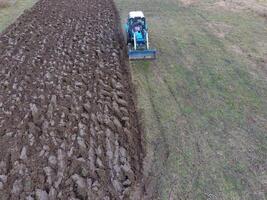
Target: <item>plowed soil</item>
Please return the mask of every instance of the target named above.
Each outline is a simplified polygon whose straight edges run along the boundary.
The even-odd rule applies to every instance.
[[[33,8],[25,13],[0,36],[0,195],[1,199],[107,199],[130,199],[139,180],[142,169],[142,152],[141,139],[134,99],[134,93],[125,56],[123,41],[119,23],[119,18],[113,2],[106,0],[40,0]]]

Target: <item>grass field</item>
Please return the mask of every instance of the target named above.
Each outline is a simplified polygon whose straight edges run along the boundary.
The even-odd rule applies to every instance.
[[[127,13],[132,10],[143,10],[148,19],[152,45],[160,51],[156,62],[135,62],[131,64],[133,78],[137,89],[139,108],[142,113],[145,133],[144,139],[146,144],[147,155],[144,164],[144,181],[148,199],[191,199],[260,200],[267,199],[267,19],[265,15],[267,6],[266,1],[229,1],[228,5],[224,1],[206,0],[140,0],[136,1],[124,0],[115,0],[123,20],[127,18]]]
[[[10,0],[0,0],[0,32],[1,32],[9,25],[19,16],[23,13],[24,10],[29,8],[38,0],[16,0],[18,1]]]

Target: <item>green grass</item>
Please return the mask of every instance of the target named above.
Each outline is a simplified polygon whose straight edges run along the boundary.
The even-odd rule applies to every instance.
[[[15,4],[9,7],[1,8],[0,9],[0,32],[1,32],[9,25],[16,20],[16,18],[20,16],[23,12],[26,9],[30,8],[37,0],[17,0]]]
[[[145,125],[145,139],[147,146],[148,155],[145,161],[145,174],[153,187],[153,199],[169,199],[170,195],[174,199],[263,199],[267,198],[267,192],[263,182],[266,181],[267,138],[267,94],[266,63],[260,64],[267,56],[267,36],[266,19],[250,11],[232,12],[228,10],[216,10],[208,7],[216,1],[212,0],[200,1],[190,6],[184,6],[177,0],[144,0],[134,1],[116,0],[122,19],[126,19],[127,13],[132,10],[143,10],[148,18],[152,45],[158,49],[159,53],[157,61],[132,63],[132,76],[137,89],[139,108],[142,112]],[[242,52],[233,51],[233,46],[240,48]],[[223,37],[219,35],[222,31]]]

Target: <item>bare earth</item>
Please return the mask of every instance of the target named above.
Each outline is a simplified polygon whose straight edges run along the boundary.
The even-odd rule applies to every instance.
[[[135,107],[134,94],[128,69],[128,65],[124,61],[125,52],[123,47],[118,16],[114,4],[108,0],[78,0],[74,1],[60,0],[41,0],[30,10],[23,15],[0,36],[0,175],[0,199],[126,199],[131,197],[135,188],[139,181],[142,171],[141,163],[143,155],[140,132]]]

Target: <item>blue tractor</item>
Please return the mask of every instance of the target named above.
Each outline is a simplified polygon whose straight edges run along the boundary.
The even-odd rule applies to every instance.
[[[130,60],[138,60],[155,59],[156,57],[156,50],[150,49],[149,47],[149,43],[148,30],[146,20],[142,11],[133,11],[129,13],[127,22],[125,28],[126,26],[126,33],[128,48],[128,55]]]

